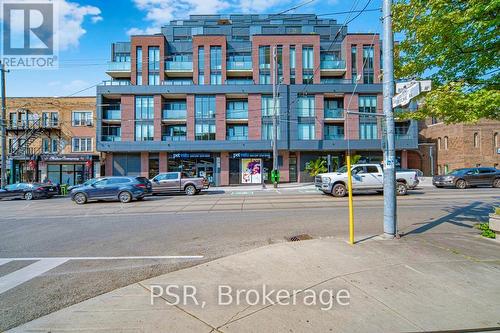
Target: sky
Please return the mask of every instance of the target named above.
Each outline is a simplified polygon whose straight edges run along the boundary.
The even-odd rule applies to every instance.
[[[286,13],[293,14],[311,13],[320,15],[361,9],[368,4],[367,9],[376,9],[381,7],[382,0],[54,0],[59,4],[59,29],[57,36],[59,43],[59,68],[55,70],[11,70],[6,77],[7,97],[52,96],[62,97],[69,96],[94,96],[96,92],[95,85],[110,78],[104,73],[111,55],[110,46],[112,42],[129,41],[131,34],[160,32],[160,28],[171,20],[188,18],[190,14],[275,14],[302,4],[306,4]],[[348,25],[348,32],[381,32],[380,11],[370,11],[363,13]],[[336,19],[338,23],[344,23],[348,17],[352,18],[355,14],[337,14],[321,16],[325,18]]]

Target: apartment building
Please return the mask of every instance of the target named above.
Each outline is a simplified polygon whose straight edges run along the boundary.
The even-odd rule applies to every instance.
[[[75,185],[100,174],[100,159],[95,147],[95,119],[96,101],[95,97],[74,97],[66,98],[44,97],[21,97],[17,98],[7,98],[6,105],[7,109],[8,177],[10,183],[22,181],[44,181],[49,180],[53,183]]]
[[[113,43],[111,47],[111,58],[107,72],[111,79],[97,87],[97,149],[106,153],[105,170],[106,175],[137,175],[152,176],[159,172],[180,170],[207,177],[213,185],[260,183],[263,177],[267,180],[272,167],[272,117],[275,107],[278,114],[278,161],[282,182],[310,182],[311,178],[305,170],[306,163],[321,156],[330,156],[332,164],[343,165],[347,149],[362,156],[363,161],[382,162],[382,120],[381,43],[379,34],[352,34],[335,20],[320,18],[312,14],[284,14],[280,15],[192,15],[189,19],[171,21],[159,34],[144,36],[131,36],[130,41]],[[408,150],[417,149],[417,124],[411,120],[396,124],[398,164],[406,167]],[[272,99],[274,71],[276,75],[278,98],[275,106]],[[273,60],[273,48],[276,48],[276,67]]]
[[[409,160],[409,165],[413,167],[421,169],[426,175],[445,174],[454,169],[482,166],[500,168],[500,140],[499,136],[500,130],[500,121],[483,119],[476,123],[470,124],[463,123],[457,124],[447,124],[435,119],[430,118],[425,121],[420,122],[420,139],[419,150],[412,153]]]

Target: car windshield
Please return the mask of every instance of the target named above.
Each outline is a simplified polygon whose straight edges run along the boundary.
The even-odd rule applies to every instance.
[[[98,181],[99,180],[101,179],[99,178],[94,178],[90,179],[86,181],[81,185],[85,186],[89,186]]]
[[[343,165],[345,166],[343,166],[336,171],[339,173],[343,173],[347,172],[347,166]]]
[[[463,173],[468,170],[470,169],[456,169],[451,171],[446,175],[458,175]]]

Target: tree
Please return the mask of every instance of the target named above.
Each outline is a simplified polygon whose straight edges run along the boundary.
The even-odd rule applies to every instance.
[[[403,79],[417,79],[430,78],[434,82],[432,91],[423,96],[423,106],[416,112],[405,115],[419,120],[428,117],[436,117],[448,123],[465,122],[474,122],[482,118],[500,119],[500,49],[499,20],[500,0],[394,0],[394,31],[404,34],[403,40],[395,47],[398,56],[395,60],[396,77]]]
[[[314,177],[319,174],[324,173],[328,171],[326,166],[327,162],[324,158],[320,157],[315,160],[312,160],[307,163],[306,164],[305,170],[308,172],[311,177]]]

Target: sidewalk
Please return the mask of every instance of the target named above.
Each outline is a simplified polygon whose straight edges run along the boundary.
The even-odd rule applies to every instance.
[[[160,276],[110,292],[43,317],[12,330],[16,332],[38,331],[43,332],[279,332],[406,332],[496,327],[500,326],[500,244],[481,238],[476,234],[436,234],[428,233],[405,237],[399,240],[386,240],[376,237],[351,246],[343,240],[333,238],[275,244]],[[296,294],[298,300],[296,305],[249,305],[242,297],[242,304],[229,306],[217,305],[217,292],[219,284],[241,289],[255,288],[261,292],[263,283],[270,289],[305,290]],[[166,304],[165,299],[175,300],[171,297],[155,298],[152,306],[150,289],[175,284],[196,286],[198,302],[207,302],[204,307],[192,303],[175,306]],[[349,305],[341,305],[334,302],[331,309],[322,311],[319,305],[305,305],[301,299],[307,292],[319,294],[323,290],[339,291],[343,289],[349,292]],[[323,293],[323,300],[337,300]]]
[[[213,191],[236,192],[264,191],[299,190],[314,190],[315,188],[314,183],[280,183],[277,189],[273,187],[273,184],[266,184],[264,189],[261,184],[255,185],[256,184],[248,185],[229,186],[211,187],[207,191]]]

